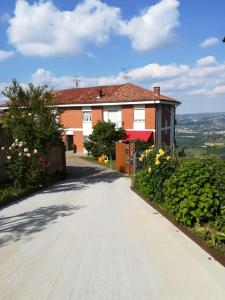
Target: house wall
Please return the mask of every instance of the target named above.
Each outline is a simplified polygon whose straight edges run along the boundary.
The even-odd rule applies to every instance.
[[[82,108],[80,107],[78,108],[68,108],[62,111],[61,115],[60,116],[61,123],[63,124],[64,128],[82,128]]]
[[[76,148],[78,153],[82,153],[84,150],[83,144],[84,142],[83,131],[73,131],[73,142],[75,146],[76,144]]]
[[[92,127],[94,127],[97,123],[99,121],[103,121],[103,107],[92,107]]]
[[[155,105],[146,105],[145,108],[145,129],[155,129],[156,127],[156,109]]]
[[[140,128],[135,125],[134,120],[134,109],[138,109],[138,105],[111,106],[109,107],[105,106],[97,107],[90,107],[91,113],[91,120],[90,124],[86,124],[82,119],[82,107],[70,109],[71,108],[66,109],[62,112],[61,119],[64,126],[66,135],[73,135],[73,142],[77,148],[77,152],[84,152],[83,144],[84,142],[84,138],[90,134],[93,128],[97,123],[99,121],[108,121],[109,116],[115,118],[116,126],[121,126],[125,129],[138,130],[153,130],[152,143],[172,145],[174,142],[174,120],[175,110],[174,106],[165,104],[155,104],[142,106],[145,110],[145,118],[144,123]],[[87,108],[83,108],[83,110],[87,110]],[[89,126],[88,131],[86,126]],[[65,136],[63,140],[66,140]]]
[[[133,122],[134,118],[133,107],[132,105],[127,105],[123,107],[122,108],[122,124],[125,130],[126,129],[133,129]]]

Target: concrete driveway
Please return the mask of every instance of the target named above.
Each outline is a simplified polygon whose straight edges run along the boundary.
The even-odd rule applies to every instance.
[[[130,180],[126,177],[85,162],[71,155],[68,160],[70,178],[31,197],[0,210],[0,299],[9,300],[43,300],[47,299],[60,300],[74,299],[81,300],[177,300],[225,300],[225,269],[215,261],[206,253],[130,190]]]

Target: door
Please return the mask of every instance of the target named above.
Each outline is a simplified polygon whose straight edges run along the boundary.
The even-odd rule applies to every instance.
[[[67,138],[67,151],[73,150],[73,135],[68,135],[66,136]]]

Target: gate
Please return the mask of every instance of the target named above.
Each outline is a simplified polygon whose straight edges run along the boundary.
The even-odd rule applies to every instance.
[[[134,170],[134,166],[133,164],[135,153],[135,143],[123,143],[117,142],[116,145],[116,167],[118,170],[123,172],[127,174],[132,174]]]

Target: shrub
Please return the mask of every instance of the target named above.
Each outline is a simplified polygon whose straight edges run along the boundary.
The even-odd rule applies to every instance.
[[[7,161],[9,178],[13,181],[13,185],[16,187],[39,186],[45,182],[47,173],[47,163],[43,156],[41,156],[37,149],[32,149],[28,148],[26,142],[19,141],[16,139],[10,147],[6,149],[2,146],[2,152],[4,150]]]
[[[139,158],[142,164],[142,168],[135,176],[134,183],[134,187],[147,197],[156,202],[161,203],[164,201],[164,193],[163,184],[165,180],[169,178],[174,171],[176,167],[176,161],[169,154],[169,150],[155,148],[153,145],[152,147],[144,151]]]
[[[224,185],[225,179],[225,164],[222,160],[210,158],[206,159],[197,159],[185,162],[164,184],[165,192],[165,200],[164,207],[168,212],[174,216],[176,220],[191,227],[196,223],[201,225],[206,223],[215,221],[217,217],[221,217],[224,213],[223,210],[225,206],[225,189]],[[221,225],[217,224],[222,227],[222,219],[221,221]]]
[[[85,142],[85,147],[89,154],[90,154],[94,157],[97,158],[104,154],[104,155],[114,157],[115,155],[115,142],[117,142],[123,138],[125,134],[124,130],[121,128],[116,129],[114,123],[108,122],[99,122],[94,126],[92,134],[89,136],[89,140]]]

